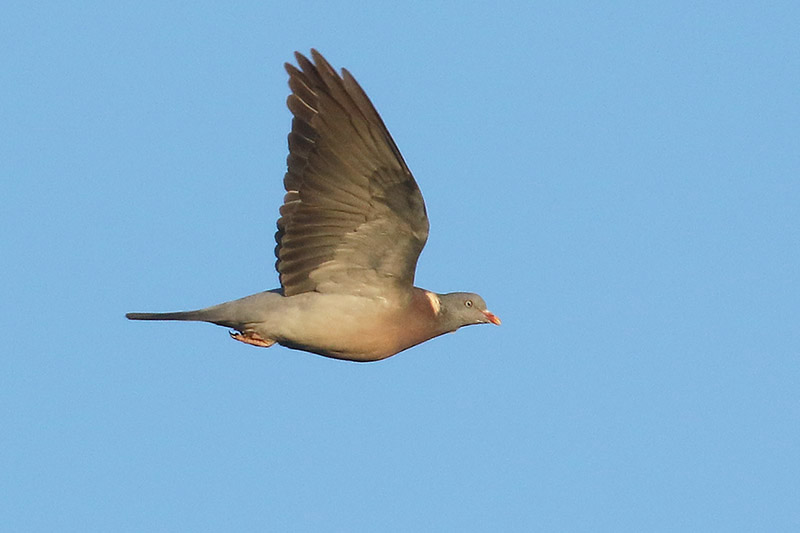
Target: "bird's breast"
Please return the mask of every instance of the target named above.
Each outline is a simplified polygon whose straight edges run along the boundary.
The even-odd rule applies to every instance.
[[[317,293],[309,293],[288,298],[283,312],[278,315],[280,323],[278,334],[273,336],[284,346],[308,351],[329,357],[357,361],[374,361],[388,357],[437,335],[431,303],[422,290],[414,289],[413,294],[390,298],[371,298],[343,295],[329,295]]]

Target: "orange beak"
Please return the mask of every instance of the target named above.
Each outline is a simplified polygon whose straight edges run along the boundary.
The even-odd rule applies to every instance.
[[[501,320],[495,315],[486,309],[485,311],[482,311],[482,312],[490,322],[496,325],[501,325]]]

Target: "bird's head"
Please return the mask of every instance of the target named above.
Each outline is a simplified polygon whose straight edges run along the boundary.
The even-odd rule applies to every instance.
[[[481,296],[473,293],[459,292],[437,295],[441,306],[440,313],[441,319],[447,327],[452,327],[452,331],[460,327],[468,325],[491,323],[497,325],[501,324],[500,319],[488,310],[485,302]]]

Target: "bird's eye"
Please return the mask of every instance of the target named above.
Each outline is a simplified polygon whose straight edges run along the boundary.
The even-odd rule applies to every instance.
[[[467,300],[465,301],[465,305],[467,308],[471,308],[473,306],[473,302],[471,300]]]

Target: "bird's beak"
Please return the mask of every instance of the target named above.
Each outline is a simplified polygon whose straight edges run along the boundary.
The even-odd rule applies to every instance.
[[[501,320],[495,315],[489,311],[487,310],[482,311],[482,312],[490,322],[496,325],[500,325],[501,324]]]

